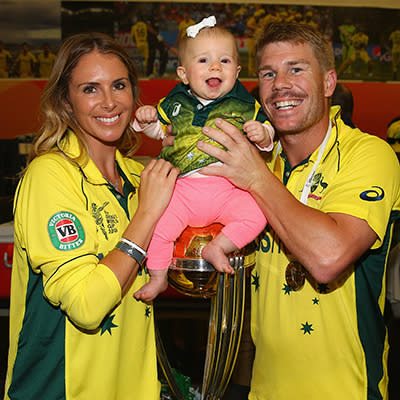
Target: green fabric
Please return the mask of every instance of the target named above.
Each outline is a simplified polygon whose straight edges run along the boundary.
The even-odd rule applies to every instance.
[[[172,132],[176,137],[173,146],[164,147],[159,156],[179,167],[182,174],[186,173],[205,166],[218,160],[198,150],[196,145],[198,141],[206,141],[222,148],[219,144],[205,136],[202,132],[202,127],[207,126],[216,127],[214,123],[216,118],[221,118],[231,123],[241,130],[244,123],[249,120],[267,121],[262,112],[259,104],[238,80],[231,92],[205,106],[189,92],[189,87],[181,83],[172,90],[166,98],[162,99],[157,107],[161,123],[167,125],[172,123]]]

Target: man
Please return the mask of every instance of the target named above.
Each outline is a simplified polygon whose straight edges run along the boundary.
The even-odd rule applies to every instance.
[[[349,58],[350,58],[354,50],[352,42],[352,38],[354,34],[355,34],[357,30],[356,26],[352,23],[350,18],[346,16],[344,23],[338,27],[339,33],[339,37],[342,44],[342,63]],[[350,67],[346,67],[350,71]],[[345,70],[342,71],[345,72]]]
[[[50,75],[52,69],[54,65],[54,63],[56,59],[56,55],[51,52],[50,48],[48,43],[44,43],[43,47],[43,51],[38,55],[39,77],[47,79]]]
[[[400,66],[400,29],[397,29],[390,34],[389,39],[392,43],[392,64],[393,80],[400,79],[400,75],[398,78],[397,73],[397,72]]]
[[[148,33],[147,28],[147,24],[143,21],[141,17],[139,17],[132,26],[131,31],[131,37],[143,59],[142,66],[142,71],[144,74],[146,70],[147,72],[147,67],[149,55],[149,47],[147,39],[147,35]]]
[[[157,74],[159,77],[163,77],[166,72],[166,69],[168,61],[168,50],[167,43],[165,42],[160,34],[160,30],[158,21],[153,16],[149,16],[146,21],[147,29],[147,38],[149,51],[149,55],[148,59],[146,76],[150,78],[155,78]],[[158,52],[159,59],[158,74],[155,69],[156,52]]]
[[[4,45],[2,41],[0,41],[0,78],[8,78],[9,74],[8,74],[10,67],[12,63],[12,56],[10,52],[4,48]]]
[[[28,78],[33,77],[37,60],[33,53],[29,50],[29,46],[25,41],[22,45],[22,50],[18,56],[16,60],[17,70],[18,76],[21,78]]]
[[[392,224],[400,213],[400,170],[396,156],[388,144],[380,138],[346,126],[338,115],[338,107],[330,108],[330,97],[334,91],[337,79],[332,48],[326,40],[309,26],[281,22],[268,25],[258,44],[257,57],[261,102],[279,137],[279,142],[265,164],[258,152],[239,131],[221,119],[217,126],[227,134],[208,127],[202,129],[208,136],[224,145],[226,151],[204,142],[197,144],[200,149],[221,160],[223,164],[206,167],[203,173],[223,176],[253,195],[266,215],[269,225],[259,241],[256,265],[252,272],[252,297],[251,330],[256,349],[249,400],[285,400],[293,398],[312,400],[358,400],[387,399],[387,335],[383,318],[386,258],[391,240]]]
[[[178,32],[177,39],[175,45],[175,47],[177,47],[179,43],[179,40],[183,38],[186,34],[186,29],[190,26],[194,25],[195,23],[195,21],[190,17],[189,13],[185,11],[183,14],[183,18],[180,22],[178,28]]]
[[[359,77],[361,74],[361,63],[363,62],[367,67],[368,76],[371,77],[372,76],[373,62],[366,49],[369,41],[369,37],[365,33],[361,32],[357,32],[352,36],[352,40],[353,52],[348,58],[343,61],[338,70],[338,75],[341,76],[346,70],[349,66],[353,64],[354,68],[355,76]]]

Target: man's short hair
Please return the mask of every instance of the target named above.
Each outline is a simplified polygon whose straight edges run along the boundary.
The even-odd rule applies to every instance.
[[[257,43],[256,50],[256,61],[258,66],[260,66],[262,52],[265,46],[272,43],[281,42],[288,42],[296,44],[309,44],[320,66],[321,70],[325,72],[330,70],[335,69],[335,60],[332,45],[314,28],[308,25],[292,22],[272,22],[267,25]]]

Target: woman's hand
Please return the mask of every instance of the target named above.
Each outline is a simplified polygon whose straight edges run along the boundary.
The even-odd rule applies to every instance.
[[[121,236],[133,242],[143,249],[147,249],[149,243],[155,227],[160,217],[169,203],[179,171],[168,162],[161,159],[153,159],[142,172],[139,190],[139,204],[136,212],[127,228]],[[115,274],[121,286],[122,294],[127,292],[138,271],[138,264],[133,258],[125,254],[119,250],[115,249],[108,254],[101,262],[108,266]]]
[[[174,167],[172,164],[162,159],[152,159],[141,174],[141,182],[139,190],[139,206],[138,211],[151,214],[158,220],[169,203],[171,197],[174,189],[175,182],[179,173],[179,169]]]
[[[142,248],[147,249],[149,243],[155,227],[160,217],[169,203],[174,189],[175,183],[179,173],[179,169],[174,167],[167,161],[160,159],[152,159],[141,174],[141,181],[139,189],[139,205],[130,223],[122,236],[127,239],[133,242]],[[112,269],[120,282],[123,294],[128,289],[137,271],[132,269],[132,265],[138,267],[131,257],[124,255],[120,250],[116,250],[109,253],[102,261]]]
[[[222,133],[218,130],[207,126],[203,128],[203,133],[207,136],[224,146],[226,150],[221,149],[208,143],[200,141],[197,145],[198,148],[208,154],[220,160],[223,164],[216,164],[207,166],[201,169],[201,173],[207,175],[215,175],[222,176],[230,180],[234,184],[240,188],[251,192],[258,184],[263,182],[263,175],[267,170],[265,163],[256,147],[250,143],[246,137],[233,125],[219,118],[215,120],[217,127],[223,131]]]

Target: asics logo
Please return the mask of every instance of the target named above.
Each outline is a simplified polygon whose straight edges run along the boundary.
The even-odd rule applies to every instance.
[[[174,117],[180,114],[179,113],[179,112],[182,105],[179,103],[175,103],[173,107],[172,116],[174,116]]]
[[[361,193],[360,196],[361,199],[367,201],[379,201],[383,199],[385,194],[383,189],[381,187],[377,186],[372,186],[374,189],[367,190]]]

